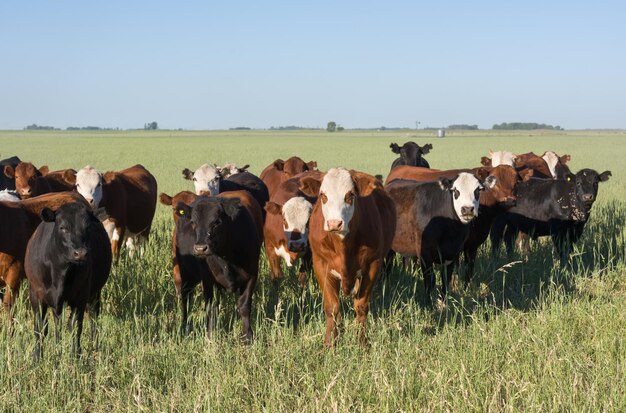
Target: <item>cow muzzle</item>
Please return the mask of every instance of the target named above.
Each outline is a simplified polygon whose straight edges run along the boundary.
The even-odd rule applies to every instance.
[[[307,243],[302,241],[289,241],[288,245],[288,249],[292,252],[296,253],[300,253],[304,251],[307,247]]]
[[[77,248],[79,249],[75,249],[72,253],[72,261],[76,263],[82,263],[86,261],[87,257],[87,249],[85,248]]]
[[[206,244],[195,244],[193,247],[193,254],[196,256],[204,256],[208,255],[208,250],[209,252],[208,245]]]
[[[469,221],[473,220],[475,217],[474,211],[474,207],[472,206],[462,206],[461,209],[461,214],[464,220]]]
[[[31,197],[32,193],[31,189],[30,188],[20,189],[19,193],[22,199],[27,199]]]
[[[343,220],[337,219],[331,219],[326,221],[327,225],[328,231],[333,232],[338,232],[343,230]]]
[[[594,202],[594,195],[592,194],[583,194],[582,198],[583,202],[588,203],[586,204]]]

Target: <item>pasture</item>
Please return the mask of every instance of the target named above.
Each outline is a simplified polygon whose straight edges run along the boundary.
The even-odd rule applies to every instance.
[[[612,171],[612,179],[602,184],[589,222],[568,268],[554,267],[549,242],[533,242],[529,262],[491,260],[484,246],[479,254],[474,281],[449,295],[445,308],[426,308],[421,304],[424,290],[420,272],[403,271],[396,265],[375,287],[368,323],[369,349],[358,345],[351,300],[343,298],[344,332],[334,349],[325,350],[322,345],[325,322],[319,289],[312,276],[303,290],[292,272],[283,279],[275,293],[268,277],[268,264],[262,257],[252,316],[255,339],[250,347],[238,343],[239,321],[232,296],[223,294],[216,335],[209,341],[204,334],[199,293],[193,309],[194,331],[189,337],[178,337],[180,314],[171,274],[171,209],[159,204],[146,254],[131,259],[123,252],[104,289],[97,347],[88,334],[83,335],[83,355],[78,361],[70,358],[71,338],[66,332],[57,347],[51,334],[44,344],[46,352],[41,364],[33,364],[33,316],[24,282],[16,307],[12,336],[4,313],[0,328],[0,411],[176,411],[587,411],[626,411],[626,244],[626,133],[609,131],[515,132],[449,132],[445,139],[436,139],[434,132],[344,132],[331,134],[324,131],[146,131],[64,132],[0,131],[0,156],[16,155],[39,166],[46,164],[53,170],[90,164],[102,171],[120,169],[140,162],[156,176],[160,191],[172,195],[193,186],[180,175],[184,167],[195,169],[204,162],[250,164],[249,170],[258,175],[272,160],[297,155],[306,161],[316,160],[321,171],[337,165],[385,176],[394,158],[388,144],[410,140],[434,145],[427,157],[431,167],[441,169],[476,166],[489,149],[543,153],[544,149],[570,155],[572,172],[585,167]]]

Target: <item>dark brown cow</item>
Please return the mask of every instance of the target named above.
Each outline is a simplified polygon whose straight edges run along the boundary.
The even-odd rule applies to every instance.
[[[271,198],[274,193],[280,184],[290,178],[305,171],[313,171],[317,169],[317,161],[310,161],[306,163],[300,158],[296,156],[293,156],[285,161],[278,159],[264,169],[260,175],[260,177],[267,187]]]
[[[164,205],[172,208],[174,224],[172,243],[173,275],[177,294],[180,294],[182,283],[178,261],[176,257],[176,224],[180,216],[175,207],[180,203],[191,205],[199,196],[190,191],[182,191],[173,196],[161,193],[159,197],[160,202]],[[260,241],[263,240],[263,219],[261,209],[254,197],[247,191],[241,191],[233,191],[220,193],[218,197],[227,199],[234,198],[239,199],[242,205],[247,209],[254,221]]]
[[[271,271],[272,279],[276,280],[283,276],[280,260],[283,259],[288,267],[292,266],[298,258],[310,259],[310,250],[308,246],[308,223],[312,210],[312,205],[316,203],[317,197],[308,196],[300,190],[301,179],[309,177],[321,181],[324,175],[318,171],[309,171],[297,175],[281,183],[265,207],[267,214],[264,226],[265,249]],[[306,274],[305,263],[302,263],[298,272],[300,284],[304,285]]]
[[[4,172],[5,176],[15,179],[15,188],[22,199],[26,199],[52,192],[72,191],[74,185],[72,183],[65,181],[64,175],[70,172],[77,173],[72,169],[62,170],[50,172],[47,165],[41,166],[38,170],[31,162],[21,162],[14,168],[8,164],[4,168]]]
[[[14,302],[15,296],[22,280],[25,276],[23,264],[27,244],[32,234],[41,221],[40,213],[43,208],[55,209],[64,204],[77,201],[86,202],[79,194],[72,192],[63,192],[61,193],[52,193],[16,202],[0,201],[0,226],[4,235],[0,239],[0,287],[7,287],[3,302],[5,309],[10,310]]]
[[[366,320],[369,309],[371,291],[382,269],[384,259],[389,251],[395,231],[396,214],[394,204],[384,190],[379,180],[372,176],[361,172],[351,171],[341,168],[332,168],[324,176],[322,182],[313,178],[302,178],[302,191],[310,196],[319,196],[309,222],[309,241],[312,249],[314,271],[323,295],[323,302],[326,321],[325,346],[331,346],[338,334],[338,323],[341,319],[339,300],[339,289],[347,296],[353,294],[357,322],[360,324],[359,338],[362,343],[366,343]]]
[[[157,191],[157,182],[153,175],[144,167],[138,164],[121,171],[110,171],[103,174],[90,166],[84,167],[75,174],[67,173],[65,177],[68,182],[75,183],[77,191],[95,208],[102,207],[106,212],[107,218],[103,223],[111,241],[111,246],[114,258],[119,260],[120,244],[126,235],[126,244],[131,255],[135,247],[135,242],[146,241],[149,235],[156,207]]]

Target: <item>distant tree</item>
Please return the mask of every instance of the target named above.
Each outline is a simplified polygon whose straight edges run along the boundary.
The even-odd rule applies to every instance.
[[[332,121],[331,121],[329,122],[328,122],[326,130],[328,131],[326,132],[335,132],[337,127],[336,122]]]
[[[506,122],[499,124],[494,124],[493,127],[494,130],[535,130],[540,129],[557,130],[561,130],[560,126],[556,126],[545,124],[526,122],[528,123],[520,122],[515,122],[507,123]]]
[[[453,130],[478,130],[478,125],[458,124],[448,125],[448,129]]]
[[[156,121],[152,121],[154,122],[144,124],[144,129],[147,130],[156,130],[158,129],[158,125]]]
[[[344,131],[344,127],[339,125],[336,127],[336,131],[340,132],[343,131]]]

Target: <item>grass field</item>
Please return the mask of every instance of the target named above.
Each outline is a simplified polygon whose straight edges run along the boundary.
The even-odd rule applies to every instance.
[[[57,346],[51,336],[44,344],[45,358],[37,365],[31,359],[34,341],[26,288],[22,288],[16,309],[13,336],[7,334],[6,316],[0,326],[0,412],[83,411],[164,411],[340,411],[626,411],[626,133],[609,131],[449,133],[443,140],[434,137],[432,132],[347,132],[332,134],[320,131],[276,132],[191,132],[181,131],[52,132],[0,131],[0,157],[17,155],[38,165],[48,164],[51,170],[90,164],[101,170],[120,169],[140,162],[155,174],[160,190],[172,194],[193,186],[180,175],[184,166],[193,169],[205,162],[251,164],[250,170],[257,174],[274,159],[297,154],[307,160],[317,160],[320,170],[339,165],[385,176],[394,157],[388,143],[414,140],[435,146],[427,158],[433,168],[473,167],[488,150],[508,149],[517,152],[552,150],[572,155],[571,170],[589,167],[602,171],[610,169],[614,176],[602,186],[583,240],[573,256],[571,269],[554,267],[549,243],[533,243],[530,261],[508,265],[504,258],[494,263],[482,250],[477,263],[477,275],[470,286],[450,295],[443,310],[422,307],[422,275],[394,268],[375,288],[368,324],[369,349],[358,346],[351,301],[344,298],[345,332],[331,351],[322,349],[325,322],[318,288],[313,277],[303,290],[292,273],[281,282],[278,295],[272,294],[266,261],[262,258],[260,279],[254,298],[253,321],[255,340],[251,346],[240,345],[237,337],[240,330],[232,296],[222,295],[218,334],[210,341],[203,335],[201,300],[196,300],[193,316],[195,327],[193,335],[181,339],[177,334],[180,316],[171,275],[171,209],[159,206],[146,254],[130,259],[123,255],[105,287],[97,348],[85,328],[82,359],[76,360],[70,357],[71,337],[66,332]]]

